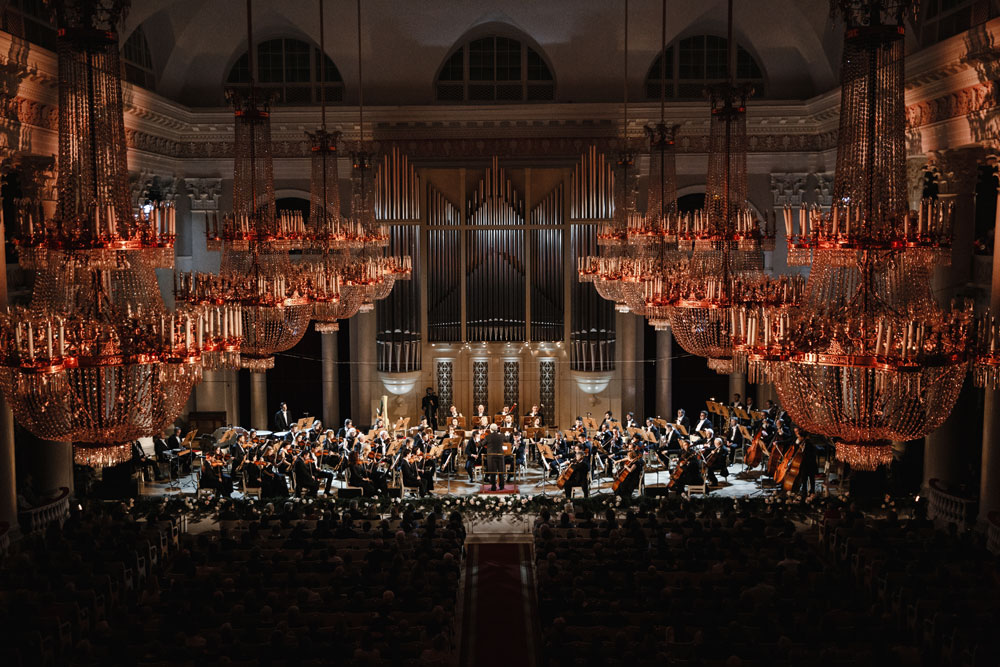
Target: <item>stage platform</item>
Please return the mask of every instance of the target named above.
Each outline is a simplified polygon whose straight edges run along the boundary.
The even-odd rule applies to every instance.
[[[720,485],[708,487],[710,496],[727,497],[749,497],[773,492],[775,488],[759,484],[760,471],[743,472],[743,465],[738,463],[730,468],[731,472],[727,480],[720,479]],[[560,495],[565,493],[556,487],[554,478],[544,476],[540,468],[529,467],[527,471],[507,484],[503,494],[540,495]],[[489,491],[490,485],[479,478],[471,483],[462,469],[461,474],[436,476],[433,492],[435,496],[484,494],[493,495]],[[161,495],[170,493],[195,494],[197,485],[194,474],[180,478],[174,485],[175,489],[169,489],[167,483],[145,483],[140,488],[141,495]],[[661,495],[667,493],[666,486],[670,476],[663,468],[645,472],[645,492],[649,495]],[[591,483],[591,495],[612,493],[611,485],[613,480],[607,476]],[[346,485],[344,481],[334,480],[333,491]],[[236,492],[233,497],[241,497],[240,493]],[[499,489],[495,494],[500,495]]]

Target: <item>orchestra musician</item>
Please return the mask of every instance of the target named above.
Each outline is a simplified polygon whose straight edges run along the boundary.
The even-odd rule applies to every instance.
[[[432,387],[427,387],[426,394],[422,399],[421,407],[423,412],[424,418],[433,430],[437,430],[437,415],[439,407],[439,399]]]
[[[678,458],[678,466],[684,465],[681,475],[671,488],[677,489],[680,493],[684,492],[687,485],[699,485],[704,483],[702,471],[703,461],[699,452],[686,440],[681,440],[681,451]]]
[[[630,447],[627,457],[623,460],[622,465],[628,470],[626,478],[620,482],[614,493],[626,501],[630,499],[633,493],[638,487],[644,472],[644,462],[641,450],[637,442],[633,442]]]
[[[479,423],[483,423],[483,418],[488,419],[489,416],[487,415],[485,407],[483,404],[479,404],[476,409],[474,416],[475,421]]]
[[[630,428],[639,428],[639,424],[635,417],[634,412],[629,411],[626,416],[625,426],[624,427],[626,430]]]
[[[576,433],[581,435],[586,436],[587,430],[583,422],[582,417],[578,416],[575,420],[572,430]]]
[[[536,425],[535,427],[541,426],[543,417],[538,404],[533,404],[531,410],[527,416],[533,419],[529,422]]]
[[[295,485],[294,494],[299,497],[304,488],[308,496],[315,497],[318,492],[320,484],[313,475],[313,469],[310,464],[312,458],[310,450],[306,450],[294,458],[293,466]]]
[[[695,427],[695,432],[691,434],[694,441],[696,432],[699,438],[702,438],[707,441],[711,440],[714,435],[714,431],[711,420],[709,418],[709,413],[705,410],[700,411],[699,420]]]
[[[200,481],[200,487],[212,489],[219,495],[231,496],[234,490],[231,477],[223,471],[224,463],[221,457],[214,453],[206,453]]]
[[[281,402],[278,410],[274,416],[274,428],[275,432],[281,432],[290,430],[291,421],[286,402]]]
[[[652,435],[658,444],[662,436],[660,430],[652,418],[647,418],[645,421],[645,427],[646,431]]]
[[[483,454],[483,445],[480,439],[481,435],[477,432],[468,441],[465,452],[466,456],[465,469],[468,474],[470,483],[474,483],[474,467],[482,464]]]
[[[676,425],[684,426],[685,430],[690,433],[690,423],[686,415],[686,411],[683,409],[678,409],[677,413],[677,417],[675,421]]]
[[[319,483],[325,479],[325,493],[328,497],[331,493],[332,484],[334,477],[334,472],[323,469],[320,463],[320,456],[319,452],[321,448],[318,446],[314,446],[311,451],[311,456],[308,464],[313,477]]]
[[[604,417],[599,426],[601,430],[608,428],[618,423],[617,419],[612,416],[612,412],[610,410],[605,412]]]
[[[190,474],[193,457],[193,452],[189,451],[182,454],[183,448],[182,449],[181,427],[174,427],[171,434],[166,440],[166,446],[169,453],[173,456],[180,469],[183,474]]]
[[[795,445],[803,454],[800,465],[798,477],[792,491],[801,490],[802,497],[806,496],[807,481],[809,493],[815,493],[815,478],[818,471],[817,452],[815,446],[802,429],[795,427],[794,432],[796,437]]]
[[[589,497],[590,465],[588,461],[588,455],[583,446],[578,443],[575,449],[574,456],[574,460],[570,465],[572,468],[572,472],[564,487],[567,500],[572,498],[572,488],[577,487],[582,488],[584,497]]]
[[[729,408],[740,408],[740,409],[744,408],[744,405],[741,394],[737,393],[734,393],[732,402],[730,404]]]
[[[153,479],[157,481],[161,481],[163,477],[160,472],[155,460],[146,455],[139,441],[135,440],[132,444],[132,461],[135,469],[139,470],[144,468],[152,471]]]
[[[375,488],[370,477],[361,462],[359,453],[356,451],[351,451],[349,460],[348,483],[352,486],[361,487],[364,497],[373,497],[376,493]]]
[[[503,450],[504,438],[496,424],[489,425],[489,434],[485,436],[486,462],[486,470],[488,474],[491,485],[491,491],[497,491],[497,477],[499,477],[499,489],[503,490],[505,486],[504,479],[504,454]]]
[[[458,418],[464,416],[458,410],[455,405],[451,405],[450,408],[449,414],[448,416],[449,420],[454,420]]]
[[[729,452],[724,440],[722,437],[716,437],[713,441],[712,449],[707,456],[706,474],[710,484],[714,485],[718,485],[718,480],[715,473],[720,473],[724,478],[728,479],[728,469],[727,465],[729,456]]]
[[[744,442],[744,437],[740,425],[738,417],[734,416],[730,418],[730,426],[726,433],[726,439],[728,443],[729,459],[729,464],[733,465],[735,461],[735,455],[736,451],[742,449]]]

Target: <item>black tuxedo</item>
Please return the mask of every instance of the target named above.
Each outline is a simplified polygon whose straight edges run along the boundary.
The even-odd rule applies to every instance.
[[[304,487],[308,494],[314,496],[318,493],[319,483],[315,478],[310,467],[301,456],[295,459],[293,466],[293,471],[295,475],[295,486],[296,484],[295,494],[300,496],[300,492]]]
[[[274,430],[277,432],[288,431],[290,428],[291,419],[287,411],[278,410],[274,416]]]
[[[492,432],[484,438],[486,453],[486,470],[490,475],[491,487],[495,490],[497,485],[496,476],[499,475],[499,488],[504,489],[504,458],[503,446],[505,442],[504,435],[498,432]]]
[[[575,486],[583,488],[584,497],[589,497],[589,488],[590,466],[585,456],[581,461],[574,461],[569,464],[573,467],[573,472],[564,487],[565,492],[568,499],[572,497],[572,490]]]

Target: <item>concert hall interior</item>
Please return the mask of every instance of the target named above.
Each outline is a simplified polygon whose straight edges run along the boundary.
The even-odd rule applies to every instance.
[[[427,665],[980,666],[1000,664],[1000,325],[1000,0],[0,0],[0,595],[3,665]]]

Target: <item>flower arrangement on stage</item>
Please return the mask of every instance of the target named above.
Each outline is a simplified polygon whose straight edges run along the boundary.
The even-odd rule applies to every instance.
[[[532,520],[547,509],[555,522],[565,510],[576,515],[590,513],[599,523],[609,508],[621,517],[628,509],[640,514],[653,514],[662,510],[674,513],[693,512],[697,515],[726,514],[733,512],[747,512],[756,516],[781,515],[791,520],[817,519],[821,513],[833,509],[846,510],[852,506],[878,517],[890,511],[909,515],[915,511],[916,503],[912,497],[876,498],[866,501],[846,495],[840,496],[813,494],[806,496],[778,492],[764,496],[735,498],[718,496],[696,497],[674,496],[663,498],[639,497],[626,504],[616,495],[604,494],[584,499],[576,498],[570,503],[561,495],[515,495],[501,496],[485,495],[439,496],[431,498],[316,498],[234,499],[215,496],[204,498],[170,496],[127,501],[123,509],[138,520],[153,515],[161,520],[214,521],[224,526],[227,521],[255,521],[269,516],[277,520],[292,514],[297,519],[320,519],[324,512],[342,512],[356,509],[364,515],[365,520],[376,521],[411,510],[426,515],[432,512],[445,517],[456,511],[470,524],[503,519],[521,522]]]

